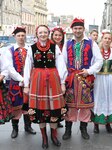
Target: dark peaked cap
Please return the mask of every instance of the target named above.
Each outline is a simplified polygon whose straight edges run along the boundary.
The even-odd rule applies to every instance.
[[[16,27],[14,31],[13,30],[12,34],[16,34],[20,32],[22,32],[26,33],[25,27]]]

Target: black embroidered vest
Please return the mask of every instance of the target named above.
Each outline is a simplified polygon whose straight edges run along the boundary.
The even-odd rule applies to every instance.
[[[35,44],[31,46],[32,50],[33,57],[34,63],[34,68],[54,68],[55,66],[55,44],[52,44],[51,42],[50,47],[47,51],[43,51],[39,50],[37,46],[35,45],[37,44]]]

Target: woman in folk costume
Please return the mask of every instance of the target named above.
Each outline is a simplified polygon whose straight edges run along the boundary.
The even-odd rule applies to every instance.
[[[8,76],[8,65],[9,65],[7,60],[5,56],[5,52],[1,47],[0,49],[0,124],[5,124],[3,123],[10,121],[8,120],[12,119],[12,113],[11,100],[9,98],[7,92],[8,94],[8,92],[3,82],[3,79]]]
[[[110,48],[110,44],[112,41],[112,36],[110,32],[109,31],[105,31],[104,33],[103,31],[102,38],[100,48],[103,59],[103,64],[102,68],[98,74],[97,73],[94,87],[94,98],[95,102],[94,111],[95,118],[93,120],[95,124],[94,128],[94,132],[97,133],[99,133],[99,124],[105,125],[108,133],[112,133],[112,129],[110,125],[111,122],[112,124],[112,48]]]
[[[64,38],[65,34],[64,29],[61,27],[58,26],[54,28],[53,27],[51,35],[51,39],[54,43],[58,45],[62,53],[63,44],[64,46],[64,42],[65,36]],[[60,128],[64,126],[59,122],[58,121],[58,127]]]
[[[25,131],[31,134],[36,134],[36,133],[31,127],[31,122],[27,110],[22,110],[23,104],[23,88],[24,87],[20,86],[19,81],[23,82],[23,73],[25,61],[26,56],[27,52],[30,47],[31,46],[29,46],[25,44],[26,36],[26,31],[24,27],[17,27],[13,32],[14,36],[16,40],[16,44],[9,48],[9,50],[7,50],[7,58],[10,62],[9,70],[9,74],[11,78],[9,85],[9,97],[11,98],[13,109],[13,113],[15,117],[12,120],[12,125],[13,129],[11,134],[11,138],[16,138],[18,135],[18,128],[19,120],[23,113],[24,121],[24,125]]]
[[[46,131],[46,123],[50,123],[51,133],[51,139],[54,145],[58,146],[62,145],[61,144],[57,137],[57,123],[61,121],[66,112],[65,103],[63,96],[65,92],[65,80],[67,75],[67,71],[66,66],[64,62],[64,60],[60,50],[58,46],[53,43],[48,39],[49,35],[49,30],[47,26],[45,25],[39,25],[36,30],[36,33],[38,38],[38,42],[31,46],[32,50],[29,50],[28,53],[25,64],[24,75],[24,86],[25,84],[24,93],[26,93],[26,95],[29,91],[29,114],[31,115],[31,119],[34,123],[38,123],[40,127],[41,132],[43,141],[42,146],[44,149],[48,148],[48,139]]]
[[[64,29],[61,27],[56,27],[52,29],[51,38],[52,41],[59,46],[60,50],[62,51],[65,39],[64,35],[65,35]]]

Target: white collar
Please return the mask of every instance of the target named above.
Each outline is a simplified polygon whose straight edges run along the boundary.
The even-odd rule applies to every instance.
[[[20,47],[18,45],[17,43],[12,46],[14,46],[14,50],[15,50]],[[27,50],[29,46],[26,44],[25,45],[23,48],[25,48]]]
[[[89,38],[88,37],[84,35],[84,36],[81,41],[85,40],[89,40]],[[72,40],[75,40],[75,36],[73,36]]]

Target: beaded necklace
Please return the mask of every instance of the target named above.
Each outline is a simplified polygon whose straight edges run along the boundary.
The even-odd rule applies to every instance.
[[[50,43],[51,43],[49,39],[48,41],[47,41],[45,46],[41,46],[41,44],[38,40],[37,44],[36,44],[38,49],[42,51],[47,51],[50,47]]]
[[[106,52],[103,48],[102,51],[102,55],[105,60],[109,59],[111,51],[110,52],[110,47]]]

